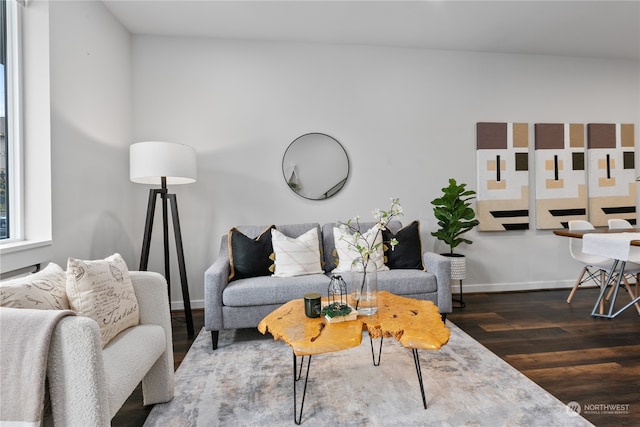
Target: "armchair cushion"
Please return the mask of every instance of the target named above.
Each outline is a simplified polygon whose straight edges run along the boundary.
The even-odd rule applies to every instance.
[[[67,268],[67,293],[71,309],[79,315],[90,317],[97,322],[100,329],[101,341],[103,347],[112,339],[122,331],[139,323],[139,315],[138,304],[126,263],[118,253],[103,260],[87,261],[69,258]]]
[[[69,304],[66,292],[66,278],[65,271],[58,265],[54,263],[49,263],[46,268],[38,272],[19,278],[3,281],[0,285],[0,306],[5,307],[36,309],[43,309],[64,310],[69,309]]]

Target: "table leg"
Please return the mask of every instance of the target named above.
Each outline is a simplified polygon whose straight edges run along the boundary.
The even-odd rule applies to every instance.
[[[626,263],[626,261],[615,260],[611,270],[611,273],[607,282],[602,288],[599,296],[593,309],[592,314],[593,317],[600,317],[612,319],[616,317],[625,310],[639,302],[640,302],[640,297],[635,297],[632,301],[616,312],[613,312],[617,294],[624,276],[624,270]],[[610,303],[609,309],[607,314],[602,314],[597,312],[599,306],[604,299],[607,288],[611,283],[618,267],[620,264],[619,272],[617,275],[616,282],[613,289],[613,294]]]
[[[620,261],[618,260],[614,260],[610,273],[607,279],[606,283],[602,284],[601,290],[599,296],[593,309],[591,315],[594,317],[608,317],[608,315],[600,313],[599,308],[604,301],[605,295],[607,291],[609,285],[611,285],[615,276],[616,280],[616,284],[613,286],[619,286],[622,279],[622,275],[620,274],[616,275],[616,270]],[[621,271],[622,273],[624,270],[624,261]]]
[[[370,335],[369,335],[371,346],[372,357],[374,366],[378,366],[380,365],[381,353],[382,349],[383,337],[380,338],[380,345],[379,347],[377,361],[376,360],[375,354],[374,352],[373,341]]]
[[[306,370],[305,379],[302,397],[300,407],[299,415],[298,417],[297,404],[297,397],[296,393],[297,385],[297,381],[301,379],[302,369],[303,369],[304,361],[305,356],[302,356],[299,371],[297,365],[297,356],[293,352],[293,392],[294,414],[294,422],[298,425],[302,424],[301,423],[304,401],[306,394],[309,372],[310,363],[311,359],[311,355],[307,356],[308,358]]]
[[[427,409],[427,405],[425,395],[422,374],[419,358],[418,349],[412,349],[416,371],[417,374],[420,387],[423,404],[425,410]]]

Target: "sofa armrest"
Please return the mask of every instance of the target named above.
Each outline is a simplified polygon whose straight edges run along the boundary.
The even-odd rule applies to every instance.
[[[168,401],[172,399],[174,392],[174,362],[171,319],[166,280],[160,273],[140,271],[131,271],[130,275],[138,303],[141,325],[160,325],[164,330],[166,341],[166,350],[142,380],[144,405]]]
[[[228,254],[226,249],[220,251],[219,255],[214,262],[206,271],[204,275],[205,316],[205,330],[218,331],[224,329],[222,313],[222,294],[229,281],[230,266]]]
[[[103,363],[101,342],[98,324],[90,318],[81,316],[74,316],[61,319],[54,330],[50,344],[47,370],[54,425],[83,426],[110,426],[110,413],[108,391],[106,387],[106,375]]]
[[[451,280],[451,265],[449,259],[441,255],[431,252],[424,252],[423,257],[424,265],[428,271],[435,274],[437,279],[437,297],[438,301],[437,303],[440,313],[452,313]]]

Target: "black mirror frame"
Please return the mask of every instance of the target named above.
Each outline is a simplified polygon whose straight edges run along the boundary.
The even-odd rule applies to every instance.
[[[286,149],[282,158],[282,170],[283,176],[287,185],[294,193],[303,198],[310,200],[325,200],[330,198],[337,194],[344,186],[349,178],[351,166],[349,157],[343,145],[339,141],[327,134],[319,132],[311,132],[302,135],[293,140]],[[294,144],[303,138],[310,135],[318,135],[323,136],[335,142],[342,151],[346,160],[347,172],[345,177],[337,184],[324,194],[324,197],[317,197],[317,198],[306,196],[295,189],[291,182],[291,177],[288,177],[285,170],[285,160],[289,151]]]

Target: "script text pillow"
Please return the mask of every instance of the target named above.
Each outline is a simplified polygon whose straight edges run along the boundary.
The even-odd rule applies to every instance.
[[[5,307],[36,309],[47,309],[60,310],[69,309],[69,304],[66,292],[66,275],[64,270],[58,265],[53,263],[49,263],[46,268],[38,272],[22,277],[5,281],[0,284],[0,306]]]
[[[137,301],[126,263],[118,253],[103,260],[82,260],[69,258],[67,265],[67,293],[71,309],[79,315],[90,317],[96,321],[100,329],[102,345],[103,347],[120,332],[139,323],[139,313]]]
[[[385,252],[384,250],[386,265],[391,269],[418,269],[423,270],[421,239],[418,220],[413,222],[402,228],[395,235],[388,230],[383,230],[383,238],[386,243],[395,237],[399,243],[392,249],[389,245],[385,245]]]
[[[230,271],[229,280],[271,275],[274,269],[272,239],[270,230],[276,227],[272,225],[268,227],[257,237],[253,239],[245,235],[234,227],[228,232],[228,248],[230,260]]]
[[[273,247],[275,256],[275,271],[273,276],[280,277],[289,277],[312,274],[323,273],[321,265],[319,246],[319,238],[317,228],[313,228],[296,238],[292,238],[285,235],[276,229],[271,229]]]
[[[347,272],[351,271],[351,267],[352,263],[355,259],[360,257],[360,254],[354,245],[354,236],[349,231],[339,227],[334,227],[334,240],[336,251],[338,258],[337,267],[331,272],[336,273]],[[360,238],[358,243],[367,247],[371,247],[383,241],[382,234],[377,232],[377,228],[374,227],[361,234]],[[384,271],[389,269],[384,263],[384,254],[382,245],[380,244],[371,258],[370,262],[375,262],[378,271]]]

